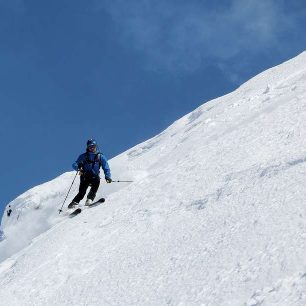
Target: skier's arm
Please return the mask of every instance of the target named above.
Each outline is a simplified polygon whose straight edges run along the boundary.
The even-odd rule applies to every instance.
[[[105,179],[111,179],[111,173],[109,165],[105,156],[101,154],[101,157],[100,158],[103,171],[104,171]]]
[[[80,155],[76,161],[76,163],[75,161],[72,165],[72,168],[77,171],[80,169],[84,160],[84,158],[83,154],[81,155]]]

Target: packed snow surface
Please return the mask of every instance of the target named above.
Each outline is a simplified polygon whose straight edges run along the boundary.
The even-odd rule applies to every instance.
[[[74,218],[68,218],[66,211],[60,216],[58,210],[76,173],[66,173],[50,182],[33,188],[10,203],[13,210],[11,217],[4,216],[2,222],[5,238],[0,244],[0,305],[32,305],[254,305],[306,305],[306,64],[306,52],[298,57],[258,75],[232,93],[209,102],[177,121],[162,133],[109,161],[114,178],[135,180],[130,184],[102,184],[97,198],[106,195],[106,203],[86,210]],[[67,204],[76,193],[79,183],[75,183]]]

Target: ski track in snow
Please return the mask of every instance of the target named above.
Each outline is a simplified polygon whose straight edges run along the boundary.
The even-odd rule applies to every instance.
[[[73,178],[74,172],[66,173],[52,181],[29,190],[11,203],[13,210],[12,218],[3,217],[2,224],[6,239],[0,243],[0,303],[7,305],[226,305],[257,306],[261,305],[306,306],[306,266],[305,262],[306,240],[305,176],[306,170],[306,52],[294,59],[260,74],[230,94],[209,102],[177,121],[162,133],[111,160],[110,164],[114,177],[133,179],[135,183],[102,185],[97,197],[106,196],[106,203],[87,209],[73,219],[58,215],[57,211]],[[67,204],[78,190],[76,183]]]

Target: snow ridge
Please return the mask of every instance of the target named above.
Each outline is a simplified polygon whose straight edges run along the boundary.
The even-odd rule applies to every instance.
[[[52,181],[32,189],[11,203],[14,211],[22,211],[22,217],[9,219],[4,215],[2,222],[6,239],[0,243],[0,256],[9,248],[0,265],[0,297],[5,305],[254,305],[306,305],[305,263],[306,237],[305,205],[306,141],[306,52],[299,56],[252,79],[233,92],[203,105],[174,123],[162,133],[116,157],[110,163],[114,175],[135,180],[132,184],[103,186],[98,197],[107,195],[105,204],[86,210],[73,219],[59,217],[54,202],[60,203],[74,174],[66,173]],[[24,244],[12,248],[14,237],[20,237]]]

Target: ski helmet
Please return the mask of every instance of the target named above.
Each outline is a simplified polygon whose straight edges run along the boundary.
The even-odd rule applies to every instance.
[[[93,139],[89,139],[87,142],[87,148],[91,146],[97,146],[97,142]]]

